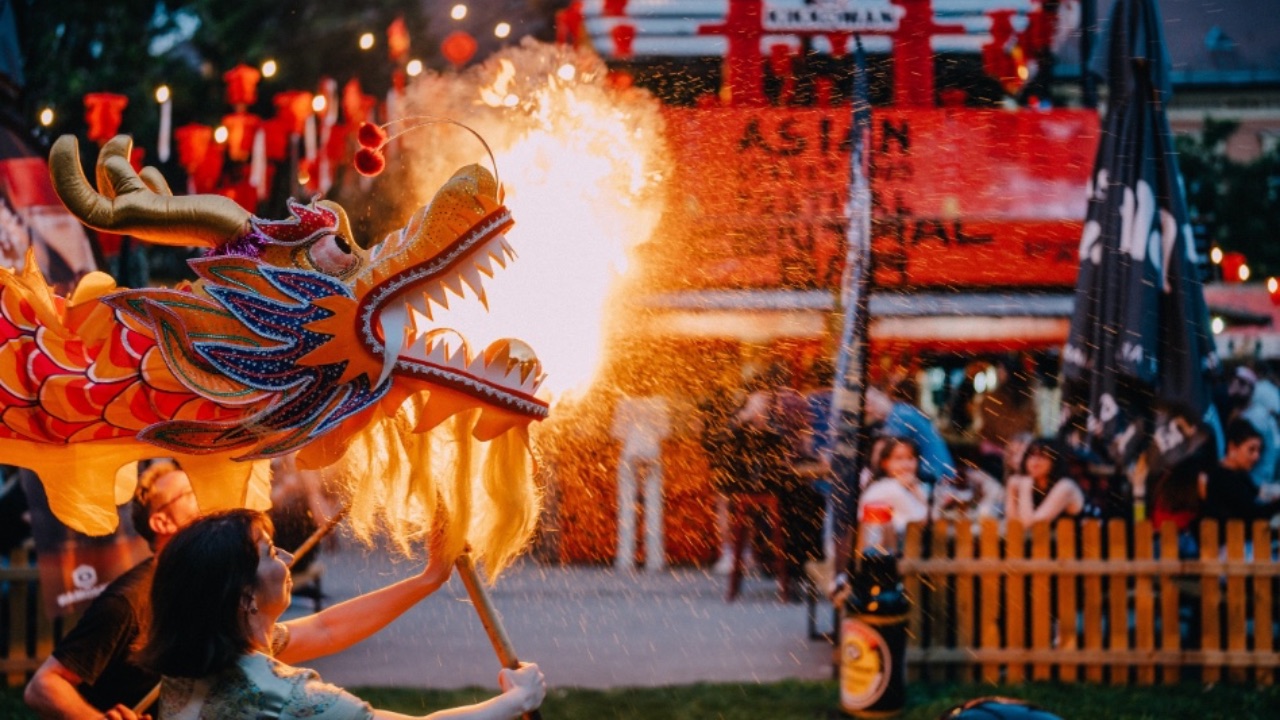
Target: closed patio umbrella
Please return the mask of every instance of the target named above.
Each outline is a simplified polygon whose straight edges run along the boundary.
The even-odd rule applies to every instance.
[[[1080,412],[1082,434],[1094,452],[1120,467],[1126,467],[1156,438],[1156,455],[1165,454],[1182,440],[1158,425],[1173,410],[1217,425],[1210,392],[1211,376],[1218,366],[1182,184],[1165,107],[1169,97],[1169,66],[1158,9],[1154,0],[1116,0],[1095,67],[1105,65],[1109,94],[1105,119],[1090,186],[1073,315],[1063,359],[1064,398]]]

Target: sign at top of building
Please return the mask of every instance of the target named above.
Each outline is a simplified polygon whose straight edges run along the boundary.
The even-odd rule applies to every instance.
[[[779,7],[766,4],[763,25],[766,30],[772,32],[827,32],[832,31],[889,33],[897,30],[905,9],[886,0],[823,0],[813,4]]]

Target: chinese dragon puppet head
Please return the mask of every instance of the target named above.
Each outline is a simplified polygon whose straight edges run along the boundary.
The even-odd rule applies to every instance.
[[[202,509],[269,505],[268,459],[295,451],[304,466],[331,468],[342,479],[357,532],[383,526],[404,544],[429,533],[444,534],[443,551],[459,553],[466,542],[494,572],[517,554],[531,534],[539,508],[528,455],[528,424],[547,415],[547,404],[535,395],[544,373],[532,350],[520,340],[500,340],[474,353],[457,332],[433,325],[449,302],[470,294],[485,301],[483,281],[515,256],[504,235],[513,225],[494,177],[477,164],[460,169],[404,227],[365,249],[353,237],[343,208],[331,202],[290,203],[292,217],[278,222],[254,217],[225,196],[173,196],[155,168],[135,172],[129,162],[130,140],[122,135],[103,145],[96,164],[97,190],[83,176],[76,139],[62,136],[53,146],[49,162],[55,188],[70,211],[92,229],[128,234],[151,243],[205,247],[205,255],[189,262],[198,279],[175,288],[118,289],[107,274],[91,273],[65,299],[52,292],[30,255],[20,272],[0,267],[0,444],[7,462],[32,468],[40,475],[54,513],[66,524],[89,535],[111,532],[117,523],[116,507],[134,491],[133,461],[156,456],[174,457],[187,469]]]

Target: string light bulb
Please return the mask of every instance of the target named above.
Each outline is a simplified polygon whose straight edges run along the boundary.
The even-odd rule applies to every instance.
[[[271,78],[275,76],[278,70],[277,62],[273,59],[267,59],[262,64],[261,69],[261,73],[264,78]]]

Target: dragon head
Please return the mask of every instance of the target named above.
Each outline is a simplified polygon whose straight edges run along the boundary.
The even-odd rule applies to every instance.
[[[82,172],[75,138],[63,137],[54,144],[50,163],[55,186],[67,207],[88,226],[157,243],[204,246],[206,256],[190,262],[199,279],[188,288],[123,290],[105,299],[121,317],[154,338],[170,371],[186,389],[244,413],[236,420],[181,417],[151,425],[139,437],[182,454],[238,449],[245,458],[271,457],[295,450],[342,426],[339,441],[370,422],[369,408],[380,407],[389,417],[413,397],[413,432],[423,432],[462,411],[479,410],[470,432],[477,440],[488,440],[547,415],[547,404],[534,395],[544,375],[534,352],[520,340],[502,339],[475,353],[456,331],[433,325],[451,301],[472,295],[485,303],[484,281],[515,256],[503,234],[514,225],[493,175],[475,164],[462,169],[402,228],[365,251],[354,240],[343,208],[332,202],[290,203],[291,218],[279,222],[256,218],[228,198],[214,195],[175,197],[152,167],[136,173],[128,161],[130,140],[122,135],[104,145],[97,162],[98,191],[90,187]]]

